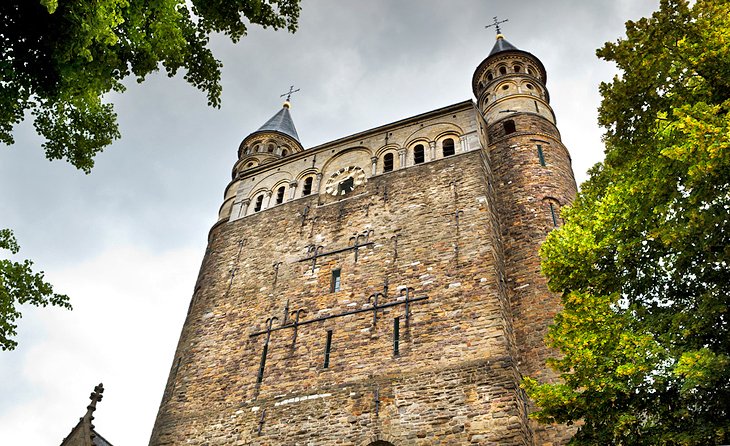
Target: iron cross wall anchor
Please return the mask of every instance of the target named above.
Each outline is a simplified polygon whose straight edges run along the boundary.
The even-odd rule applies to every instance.
[[[293,351],[296,347],[296,343],[298,331],[298,326],[300,322],[301,315],[307,312],[307,310],[301,308],[290,312],[294,317],[292,343],[291,348]]]
[[[268,318],[266,322],[267,324],[266,337],[263,348],[257,380],[257,384],[260,384],[263,380],[265,366],[268,349],[271,334],[274,321],[279,319],[274,316],[275,317]]]
[[[371,305],[361,308],[340,313],[332,314],[302,321],[300,315],[307,311],[303,309],[296,310],[289,313],[295,316],[295,320],[286,324],[282,324],[277,327],[273,327],[273,320],[279,320],[275,317],[267,319],[267,329],[262,331],[251,333],[248,337],[255,337],[263,334],[267,335],[265,347],[267,347],[271,332],[292,328],[296,330],[300,326],[324,321],[335,318],[343,317],[366,312],[376,312],[383,309],[401,305],[406,305],[406,323],[409,324],[410,314],[410,304],[428,299],[428,296],[411,297],[414,289],[409,287],[404,289],[405,298],[384,303],[376,302],[371,302]],[[377,295],[383,296],[382,292]],[[263,355],[261,359],[265,359]]]
[[[307,246],[307,255],[311,257],[300,260],[301,261],[312,260],[312,273],[314,273],[316,266],[317,258],[323,256],[321,253],[325,246],[312,244]]]
[[[369,242],[369,238],[374,232],[371,228],[360,233],[355,235],[349,239],[350,248],[354,250],[354,261],[357,262],[358,258],[359,248],[373,245]],[[365,242],[361,244],[361,240]]]
[[[333,250],[327,252],[323,252],[325,246],[312,244],[307,246],[307,257],[297,260],[300,262],[312,261],[312,272],[313,274],[316,268],[316,263],[318,258],[327,256],[348,251],[355,251],[355,261],[357,261],[359,249],[368,246],[372,247],[375,243],[368,240],[373,231],[372,230],[368,230],[349,239],[353,244],[346,247]]]

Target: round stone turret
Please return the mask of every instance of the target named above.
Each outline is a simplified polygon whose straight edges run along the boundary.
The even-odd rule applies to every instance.
[[[480,111],[487,122],[491,124],[503,120],[517,113],[537,114],[547,119],[550,123],[555,124],[555,116],[549,104],[549,94],[545,86],[547,77],[546,71],[540,60],[530,53],[518,49],[508,42],[499,34],[496,42],[488,57],[477,67],[472,80],[472,86]]]
[[[290,102],[286,101],[278,112],[257,130],[246,137],[239,146],[238,155],[239,159],[233,169],[233,178],[243,171],[287,156],[304,150],[300,141],[289,110],[291,106]]]

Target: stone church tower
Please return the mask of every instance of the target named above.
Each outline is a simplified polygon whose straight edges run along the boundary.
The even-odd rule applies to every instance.
[[[552,379],[544,361],[551,354],[542,342],[548,325],[559,308],[559,298],[549,292],[540,271],[538,249],[549,231],[561,224],[560,207],[571,201],[576,192],[570,157],[560,139],[546,86],[547,72],[538,58],[513,46],[499,34],[493,50],[474,72],[472,84],[477,101],[468,100],[309,148],[302,146],[291,117],[289,101],[269,121],[242,141],[217,223],[213,227],[150,441],[150,445],[487,445],[563,445],[569,433],[563,426],[541,427],[527,419],[531,407],[519,385],[522,375]]]

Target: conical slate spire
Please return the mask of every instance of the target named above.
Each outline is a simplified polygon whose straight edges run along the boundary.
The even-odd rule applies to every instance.
[[[286,135],[301,143],[289,111],[289,102],[287,101],[279,111],[256,131],[255,133],[267,131],[272,131],[281,133]]]
[[[505,37],[501,34],[497,34],[497,39],[489,55],[490,56],[502,52],[507,51],[518,50],[517,48],[503,38]]]

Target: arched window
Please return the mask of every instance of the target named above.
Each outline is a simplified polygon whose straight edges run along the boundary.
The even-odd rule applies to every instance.
[[[254,147],[254,152],[260,152],[260,145],[258,144],[257,143]]]
[[[253,167],[254,165],[254,163],[253,162],[249,162],[246,166],[248,168]]]
[[[386,153],[383,159],[383,172],[389,172],[393,170],[394,160],[394,158],[393,153]]]
[[[288,155],[288,151],[286,149],[282,149],[281,154],[281,156],[286,156]]]
[[[419,164],[424,162],[425,160],[425,150],[423,145],[420,144],[415,146],[414,151],[414,164]]]
[[[310,176],[305,179],[302,192],[302,196],[306,196],[311,194],[312,192],[313,177]]]
[[[446,138],[442,143],[442,152],[444,157],[450,156],[455,154],[455,151],[454,140],[450,138]]]
[[[505,130],[505,135],[511,134],[516,132],[516,128],[515,124],[513,120],[508,120],[503,122],[504,132]]]
[[[254,210],[254,212],[258,212],[262,209],[263,199],[264,198],[263,194],[260,194],[256,199]]]
[[[275,145],[273,144],[268,144],[267,149],[268,152],[270,153],[274,153],[275,149]]]
[[[501,75],[505,75],[507,72],[506,67],[502,66],[500,68],[499,66],[499,71]]]
[[[522,67],[519,65],[514,65],[513,70],[514,68],[514,72],[518,73],[520,72]]]
[[[283,203],[284,200],[285,186],[282,186],[277,189],[276,202],[276,204],[280,204]]]
[[[489,81],[493,80],[493,74],[490,72],[488,72],[487,76],[487,80]]]

